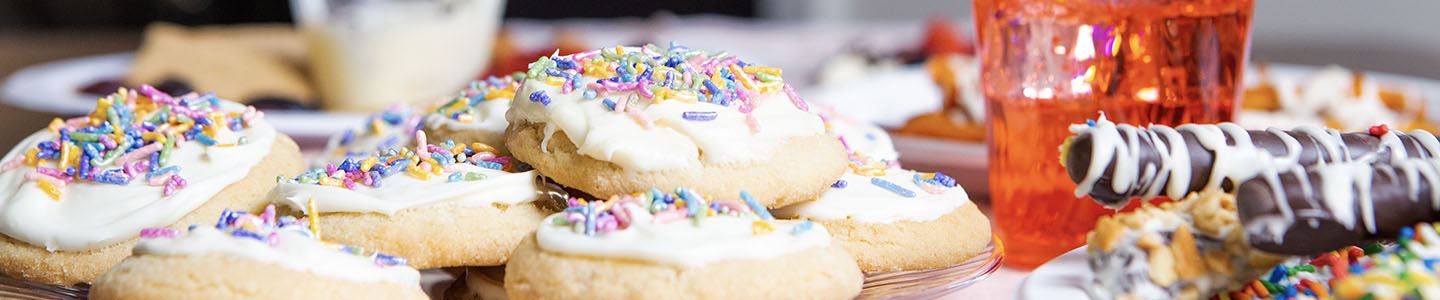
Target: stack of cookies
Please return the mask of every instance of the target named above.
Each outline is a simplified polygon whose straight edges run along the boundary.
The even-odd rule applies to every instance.
[[[337,296],[411,298],[420,295],[415,269],[445,269],[465,276],[445,293],[447,297],[496,299],[629,298],[852,298],[860,294],[865,273],[925,270],[952,266],[981,254],[991,240],[988,221],[949,175],[901,169],[885,131],[810,106],[781,77],[783,71],[730,56],[673,45],[607,48],[538,58],[524,74],[478,81],[452,98],[421,108],[398,107],[372,116],[362,127],[337,134],[310,171],[298,171],[299,158],[292,154],[272,169],[273,157],[253,166],[275,181],[235,188],[246,202],[220,202],[237,211],[195,209],[210,196],[175,207],[126,206],[132,217],[156,215],[137,227],[106,227],[107,220],[70,228],[109,232],[102,243],[68,237],[40,218],[34,226],[0,225],[10,247],[28,247],[32,257],[0,256],[3,275],[54,284],[95,283],[96,298],[224,298]],[[290,144],[273,130],[233,137],[265,128],[257,113],[204,95],[171,96],[143,88],[139,97],[125,91],[111,104],[102,103],[96,114],[58,123],[15,149],[3,162],[18,194],[0,202],[0,215],[26,213],[102,215],[124,203],[101,194],[69,191],[99,185],[110,190],[132,186],[164,206],[188,191],[207,191],[244,178],[206,173],[208,164],[241,164],[252,158],[227,150]],[[66,266],[36,268],[45,257],[102,251],[106,261],[83,273]],[[191,180],[181,192],[171,183],[166,175]],[[194,226],[185,213],[219,222]],[[191,143],[197,158],[181,154],[183,143]],[[185,162],[200,165],[176,171],[165,168]],[[234,268],[235,272],[204,272],[214,268]],[[120,175],[139,184],[113,180]]]

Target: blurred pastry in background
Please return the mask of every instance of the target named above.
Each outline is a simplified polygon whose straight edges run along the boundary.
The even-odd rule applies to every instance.
[[[1395,86],[1381,83],[1364,73],[1333,65],[1302,79],[1272,75],[1267,64],[1257,64],[1258,81],[1244,90],[1241,109],[1236,116],[1237,123],[1252,128],[1280,127],[1290,128],[1302,125],[1315,125],[1347,131],[1365,130],[1376,124],[1387,124],[1396,128],[1406,130],[1420,129],[1433,131],[1437,128],[1425,115],[1425,102],[1414,86]]]
[[[985,115],[984,100],[979,89],[979,66],[975,56],[959,54],[942,54],[930,57],[925,66],[944,96],[940,110],[915,116],[900,127],[894,130],[896,134],[922,136],[967,141],[983,141],[986,134],[984,121]]]
[[[147,28],[142,46],[137,52],[133,66],[123,81],[129,84],[153,84],[173,94],[183,94],[198,89],[214,91],[217,96],[267,108],[292,108],[314,106],[316,95],[308,81],[303,66],[305,46],[291,24],[261,24],[188,27],[166,23],[154,23]]]

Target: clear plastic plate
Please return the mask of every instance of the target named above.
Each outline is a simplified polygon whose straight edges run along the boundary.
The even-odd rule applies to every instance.
[[[29,282],[4,276],[0,276],[0,299],[85,299],[88,293],[89,286],[84,284],[71,287],[48,285]]]
[[[956,291],[972,285],[993,273],[999,268],[1003,257],[1003,251],[998,251],[994,238],[979,255],[957,265],[937,269],[866,274],[863,290],[858,299],[933,299]]]

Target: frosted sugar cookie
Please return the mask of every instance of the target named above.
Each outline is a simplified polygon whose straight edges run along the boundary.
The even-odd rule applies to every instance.
[[[99,277],[88,296],[93,299],[300,299],[313,298],[344,299],[429,299],[420,288],[418,271],[407,266],[404,258],[380,253],[367,253],[359,248],[322,242],[310,228],[315,228],[314,218],[299,220],[286,216],[277,218],[272,205],[258,215],[226,210],[215,225],[193,225],[187,231],[168,228],[145,229],[133,255]]]
[[[572,55],[543,57],[531,65],[507,115],[509,122],[505,143],[514,155],[561,184],[601,197],[645,191],[652,187],[672,189],[684,186],[705,194],[736,195],[743,186],[769,208],[815,199],[845,169],[844,147],[826,131],[819,115],[782,80],[780,69],[754,64],[724,53],[711,53],[672,44],[669,48],[654,46],[601,48]]]
[[[226,207],[258,209],[264,206],[264,195],[273,185],[275,176],[293,174],[303,166],[296,144],[264,121],[263,114],[250,107],[204,95],[171,96],[144,85],[139,90],[123,90],[100,99],[92,114],[66,120],[55,119],[48,127],[24,139],[3,158],[0,170],[0,274],[41,283],[66,285],[90,281],[128,255],[141,229],[199,222],[215,218]]]
[[[491,77],[485,80],[474,81],[453,99],[436,105],[424,117],[426,131],[436,140],[452,140],[458,143],[471,143],[478,142],[495,147],[503,153],[509,153],[505,150],[503,136],[507,126],[506,115],[519,84],[514,77]]]
[[[776,220],[754,199],[743,193],[740,200],[706,200],[692,190],[681,189],[673,194],[653,192],[613,197],[608,201],[589,201],[573,200],[565,211],[547,217],[535,234],[522,241],[506,268],[504,286],[510,299],[850,299],[859,294],[863,278],[850,255],[832,242],[824,226],[812,222]]]

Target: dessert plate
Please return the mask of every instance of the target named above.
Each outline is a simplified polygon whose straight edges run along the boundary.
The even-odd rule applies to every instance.
[[[998,251],[996,245],[998,239],[992,237],[992,242],[987,245],[980,255],[956,265],[939,269],[866,274],[862,292],[857,299],[934,299],[970,286],[994,273],[999,267],[1003,257],[1003,251]]]
[[[1037,268],[1022,283],[1015,299],[1022,300],[1075,299],[1088,299],[1089,297],[1084,288],[1092,279],[1092,272],[1086,260],[1086,247],[1083,246],[1053,259]]]

